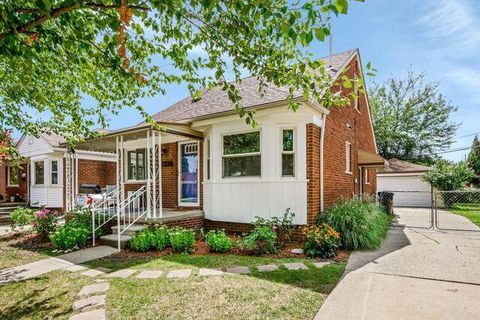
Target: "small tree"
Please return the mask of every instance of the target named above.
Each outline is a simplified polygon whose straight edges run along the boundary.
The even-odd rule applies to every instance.
[[[467,163],[469,167],[473,170],[476,176],[474,183],[477,185],[480,185],[480,141],[478,136],[475,136],[475,137],[472,143],[472,147],[470,152],[468,156]]]
[[[435,188],[441,191],[446,191],[459,190],[464,188],[467,183],[471,182],[475,175],[473,171],[469,168],[465,162],[453,163],[443,159],[437,161],[432,170],[426,173],[423,177],[424,180],[429,183]]]

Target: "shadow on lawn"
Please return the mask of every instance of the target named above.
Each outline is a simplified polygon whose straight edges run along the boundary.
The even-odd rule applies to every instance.
[[[42,283],[47,277],[43,277],[29,280],[27,280],[35,283],[31,286],[35,287],[28,295],[28,297],[19,302],[14,305],[4,308],[0,312],[0,319],[4,320],[15,319],[29,319],[38,317],[42,314],[47,315],[49,319],[54,319],[69,314],[71,310],[69,309],[62,312],[55,312],[58,308],[58,304],[55,303],[56,296],[68,294],[67,290],[58,293],[54,296],[41,297],[42,293],[47,292],[48,294],[48,287],[43,285]],[[39,286],[43,286],[44,288],[38,289]],[[13,285],[22,285],[20,284],[10,284]]]

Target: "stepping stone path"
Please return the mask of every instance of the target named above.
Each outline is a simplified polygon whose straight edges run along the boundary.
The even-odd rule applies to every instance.
[[[312,264],[317,268],[321,268],[331,263],[330,261],[325,261],[321,262],[316,262]]]
[[[89,269],[86,271],[80,273],[83,275],[89,276],[91,277],[95,277],[100,275],[104,275],[105,273],[105,272],[95,269]]]
[[[300,262],[301,263],[284,263],[284,266],[289,270],[299,270],[303,269],[304,270],[309,269],[305,264]]]
[[[105,320],[106,318],[106,314],[105,309],[100,309],[96,310],[88,311],[74,315],[69,318],[71,320]]]
[[[107,290],[109,286],[110,285],[106,282],[101,282],[97,283],[89,285],[83,287],[79,293],[78,296],[88,296],[94,294],[101,293],[105,293]]]
[[[71,266],[65,269],[66,270],[72,272],[76,272],[84,270],[88,269],[87,268],[87,267],[80,265],[74,265],[72,266]]]
[[[109,278],[126,278],[132,275],[137,272],[137,270],[129,269],[123,269],[116,271],[107,275],[106,277]]]
[[[202,268],[201,270],[200,268],[198,275],[201,276],[220,276],[224,274],[222,270],[220,269],[210,269]]]
[[[148,271],[143,271],[139,273],[136,277],[136,278],[141,279],[155,279],[160,277],[164,272],[160,270],[146,270]]]
[[[232,268],[228,268],[227,271],[228,273],[239,274],[250,274],[251,271],[250,270],[248,267],[230,267]]]
[[[70,320],[102,320],[106,319],[106,313],[105,309],[106,299],[106,291],[108,290],[109,286],[108,282],[97,282],[97,283],[89,285],[84,286],[81,290],[78,295],[80,300],[75,301],[72,308],[80,313],[75,314],[70,317]]]
[[[183,269],[181,270],[175,270],[171,271],[167,274],[167,278],[187,278],[191,275],[192,271],[191,269]]]
[[[266,272],[275,271],[279,269],[278,265],[271,264],[269,265],[263,265],[257,266],[258,271],[261,272]]]

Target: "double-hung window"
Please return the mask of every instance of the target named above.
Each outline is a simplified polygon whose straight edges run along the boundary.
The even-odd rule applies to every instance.
[[[294,137],[294,129],[282,129],[282,149],[281,153],[282,169],[282,177],[291,177],[295,176],[295,153],[294,142],[295,144]]]
[[[19,184],[19,168],[16,166],[9,166],[8,169],[8,186],[18,186]]]
[[[34,163],[34,180],[36,185],[43,185],[44,183],[44,161],[37,161],[35,162]]]
[[[260,136],[260,132],[257,131],[245,133],[226,135],[223,136],[223,177],[261,176],[261,159]]]
[[[347,141],[345,145],[345,172],[350,174],[352,173],[351,162],[351,143]]]
[[[127,176],[128,180],[145,180],[146,174],[146,149],[135,149],[137,150],[127,151],[127,165],[128,167],[127,172]]]
[[[51,163],[51,183],[52,185],[56,185],[59,184],[59,178],[58,180],[59,175],[58,170],[58,161],[56,160],[52,160]]]

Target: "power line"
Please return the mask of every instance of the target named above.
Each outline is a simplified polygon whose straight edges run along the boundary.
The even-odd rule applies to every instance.
[[[459,136],[452,138],[456,140],[457,139],[463,138],[466,137],[475,135],[479,135],[480,134],[480,130],[479,132],[476,132],[472,133]]]

